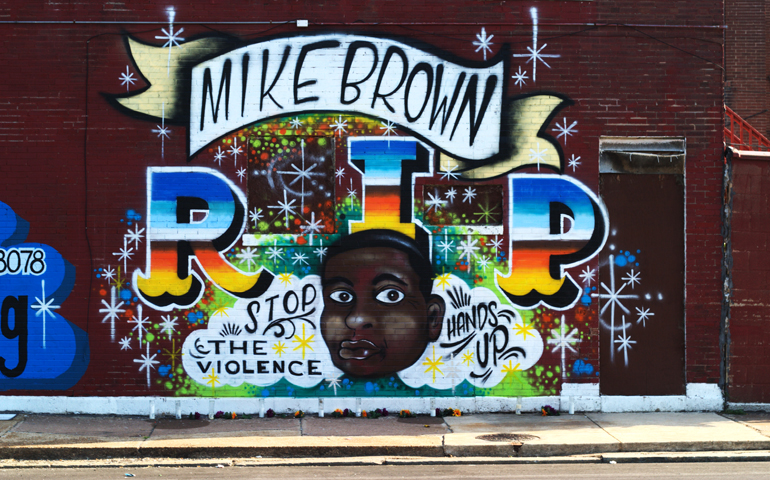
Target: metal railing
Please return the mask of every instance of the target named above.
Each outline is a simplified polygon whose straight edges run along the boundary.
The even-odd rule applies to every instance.
[[[770,141],[757,130],[737,114],[731,109],[725,105],[726,117],[727,122],[724,128],[725,142],[729,145],[741,150],[770,151]]]

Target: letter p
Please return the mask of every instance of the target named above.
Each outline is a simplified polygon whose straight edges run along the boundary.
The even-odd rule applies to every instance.
[[[561,310],[572,307],[580,297],[581,289],[564,270],[584,263],[595,256],[602,248],[607,238],[609,221],[606,210],[600,199],[581,183],[569,177],[553,175],[509,175],[510,218],[510,260],[511,270],[508,276],[496,275],[497,284],[514,305],[523,308],[534,308],[541,303],[554,309]]]

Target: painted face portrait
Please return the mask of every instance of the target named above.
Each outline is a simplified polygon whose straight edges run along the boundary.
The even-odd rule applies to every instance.
[[[437,340],[441,332],[445,307],[443,298],[430,294],[432,270],[428,262],[411,243],[411,239],[396,233],[377,236],[377,230],[347,236],[347,246],[336,252],[332,252],[326,263],[322,277],[324,308],[321,319],[321,332],[336,367],[348,374],[360,377],[376,377],[389,375],[409,367],[419,359],[429,342]],[[372,241],[356,243],[367,238]]]

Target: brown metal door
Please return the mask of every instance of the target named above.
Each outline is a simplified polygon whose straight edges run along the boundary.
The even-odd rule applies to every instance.
[[[603,395],[681,395],[685,393],[684,356],[684,192],[682,175],[603,173],[600,177],[600,192],[609,213],[610,235],[600,257],[599,284],[591,295],[600,303],[600,390]]]
[[[752,156],[750,152],[742,152],[740,156],[732,155],[732,204],[730,221],[732,262],[731,277],[732,283],[729,318],[729,358],[727,399],[731,402],[770,403],[770,321],[768,317],[768,305],[770,301],[770,241],[770,208],[770,163],[766,157]]]

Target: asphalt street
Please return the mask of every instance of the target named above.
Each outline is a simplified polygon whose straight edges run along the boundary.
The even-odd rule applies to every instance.
[[[715,480],[720,479],[763,480],[770,478],[770,463],[761,462],[741,463],[620,464],[563,465],[383,465],[352,467],[348,466],[314,467],[298,466],[276,467],[241,467],[225,466],[221,468],[209,467],[81,468],[71,469],[49,468],[0,468],[0,479],[114,479],[134,478],[139,479],[159,478],[168,479],[225,479],[229,480],[250,479],[347,479],[388,480],[400,478],[442,480],[446,479],[471,478],[478,480],[513,478],[519,480],[538,479],[568,480],[583,479],[640,479]]]

